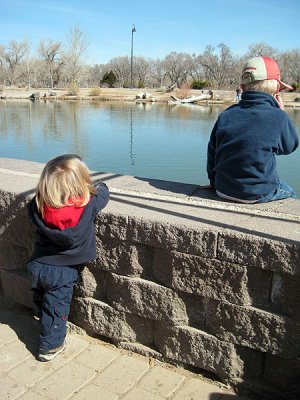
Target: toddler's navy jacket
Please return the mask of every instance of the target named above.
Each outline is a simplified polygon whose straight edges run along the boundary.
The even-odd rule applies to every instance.
[[[271,95],[261,92],[247,91],[242,93],[242,100],[221,113],[212,131],[208,147],[207,171],[210,182],[216,190],[224,194],[238,199],[255,200],[265,196],[274,191],[278,186],[279,180],[276,169],[276,162],[275,155],[290,154],[298,147],[298,136],[286,112],[281,110],[276,100]]]
[[[54,265],[69,266],[77,265],[91,261],[96,260],[96,240],[94,226],[94,221],[98,212],[106,206],[109,200],[109,191],[107,187],[104,183],[100,183],[96,189],[97,193],[93,195],[89,203],[86,205],[77,225],[63,230],[56,229],[52,229],[46,226],[42,220],[36,205],[35,196],[28,205],[29,215],[36,227],[36,233],[37,235],[33,254],[31,259],[42,263]]]

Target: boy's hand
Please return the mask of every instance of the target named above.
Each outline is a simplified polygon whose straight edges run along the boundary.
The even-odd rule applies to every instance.
[[[281,97],[279,93],[276,93],[274,96],[278,103],[281,109],[284,110],[284,105]]]

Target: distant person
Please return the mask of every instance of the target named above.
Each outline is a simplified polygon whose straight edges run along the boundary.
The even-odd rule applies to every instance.
[[[238,103],[240,101],[241,97],[241,90],[242,89],[238,88],[236,90],[236,102]]]
[[[29,204],[29,214],[36,227],[36,240],[33,254],[27,268],[32,284],[33,298],[39,312],[41,321],[40,348],[37,357],[39,361],[50,361],[65,349],[66,326],[73,292],[73,286],[78,282],[78,272],[76,266],[94,260],[96,256],[96,241],[94,229],[94,221],[98,212],[106,206],[109,200],[109,192],[107,187],[103,182],[94,188],[87,167],[78,155],[69,154],[57,157],[47,163],[41,175],[36,191],[36,195]]]
[[[219,197],[241,203],[263,203],[286,198],[296,198],[295,192],[290,186],[279,179],[276,169],[276,155],[287,155],[295,151],[298,146],[298,136],[287,114],[284,110],[282,99],[279,94],[280,90],[292,88],[280,80],[280,72],[277,64],[273,59],[265,57],[256,57],[250,59],[246,64],[242,72],[241,87],[243,91],[240,102],[230,107],[221,113],[213,128],[208,146],[207,170],[210,183]]]

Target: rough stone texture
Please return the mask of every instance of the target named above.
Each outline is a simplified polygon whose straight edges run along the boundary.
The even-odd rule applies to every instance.
[[[243,369],[243,379],[255,378],[261,378],[263,375],[265,357],[265,353],[260,351],[241,346],[235,345],[236,352],[241,361],[243,366],[242,371]]]
[[[6,269],[15,270],[20,269],[24,269],[27,263],[29,258],[29,254],[26,248],[21,245],[17,245],[13,243],[0,240],[0,262],[1,268]]]
[[[106,272],[102,271],[97,268],[91,263],[90,263],[79,270],[80,280],[79,285],[75,286],[74,295],[81,297],[93,297],[97,299],[101,300],[105,299],[106,293]]]
[[[183,292],[179,294],[180,299],[184,302],[187,316],[188,320],[187,325],[188,325],[197,329],[206,329],[206,324],[207,304],[209,301],[208,299],[196,295],[184,293]]]
[[[247,284],[249,296],[251,300],[250,302],[253,306],[264,307],[270,307],[271,285],[272,285],[273,273],[272,271],[263,270],[259,268],[251,267],[247,267],[247,272],[248,280]]]
[[[272,240],[248,235],[238,234],[228,231],[224,231],[219,234],[218,241],[218,248],[217,253],[219,259],[249,266],[255,266],[259,268],[295,275],[300,275],[300,249],[299,245]]]
[[[166,223],[162,224],[154,222],[129,218],[128,225],[128,235],[131,240],[140,243],[169,250],[176,250],[182,252],[214,258],[216,253],[217,236],[216,232],[208,230],[200,230],[188,229],[184,227],[173,226]]]
[[[213,336],[205,332],[186,326],[170,326],[162,323],[158,323],[156,332],[155,343],[164,356],[173,359],[201,368],[208,370],[215,373],[224,380],[237,376],[241,373],[242,363],[236,353],[234,346],[228,342],[224,342]]]
[[[284,274],[280,275],[278,274],[274,274],[272,284],[271,301],[275,309],[287,315],[295,318],[300,320],[300,278]]]
[[[106,238],[98,241],[97,250],[98,255],[97,260],[97,265],[102,269],[111,272],[120,273],[124,275],[132,276],[149,275],[150,273],[153,262],[153,249],[154,248],[139,244],[131,244],[127,242],[123,242],[114,239],[110,240]]]
[[[70,320],[83,328],[88,332],[114,339],[121,341],[139,342],[143,344],[148,344],[153,343],[153,322],[138,316],[127,314],[117,310],[105,303],[91,298],[74,298]]]
[[[149,319],[170,321],[176,324],[188,322],[184,303],[180,299],[176,293],[170,289],[152,282],[139,278],[129,278],[121,276],[112,273],[109,277],[107,287],[107,296],[108,300],[112,306],[123,311],[133,313]]]
[[[124,342],[120,341],[115,344],[120,348],[125,349],[132,352],[137,353],[144,356],[154,358],[154,359],[163,361],[163,357],[161,353],[152,347],[146,346],[139,343],[128,342]]]
[[[207,321],[208,325],[217,337],[226,341],[273,354],[280,354],[286,357],[297,358],[300,354],[300,348],[299,344],[300,336],[300,325],[292,319],[288,317],[278,315],[252,307],[242,307],[227,303],[210,302],[208,309],[208,316]]]
[[[99,238],[103,239],[103,238],[120,241],[125,241],[127,238],[128,221],[128,217],[119,215],[115,215],[110,213],[102,213],[97,216],[96,221],[96,231]]]
[[[300,395],[300,359],[296,360],[285,359],[281,357],[266,354],[264,372],[263,376],[267,381],[279,389],[283,389],[288,388],[291,392],[297,389]]]
[[[25,306],[33,309],[35,307],[33,302],[31,290],[30,282],[28,278],[26,270],[20,271],[11,271],[2,269],[0,272],[1,273],[2,289],[4,295],[7,300],[24,305]]]
[[[248,281],[246,268],[238,265],[230,264],[197,256],[175,252],[168,252],[156,249],[155,254],[154,275],[165,284],[179,291],[196,294],[208,298],[217,299],[237,304],[249,304],[250,300],[247,285]]]

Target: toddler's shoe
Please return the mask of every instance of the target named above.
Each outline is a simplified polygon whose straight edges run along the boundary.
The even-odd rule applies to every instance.
[[[40,361],[45,362],[53,360],[56,356],[64,351],[66,346],[64,341],[64,343],[62,345],[54,349],[46,350],[42,348],[39,349],[39,352],[37,358]]]

